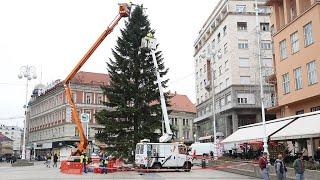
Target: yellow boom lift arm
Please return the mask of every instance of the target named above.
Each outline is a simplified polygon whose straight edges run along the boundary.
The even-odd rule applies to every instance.
[[[120,3],[119,6],[119,12],[118,14],[107,28],[100,36],[77,64],[66,78],[64,81],[64,88],[66,95],[68,104],[71,106],[72,113],[72,117],[73,121],[76,125],[79,132],[80,140],[76,154],[79,155],[85,151],[88,145],[88,140],[85,135],[84,132],[76,107],[75,103],[72,98],[72,92],[70,87],[70,83],[71,79],[73,79],[76,74],[85,63],[99,46],[107,36],[111,33],[122,17],[128,17],[130,14],[130,7],[125,3]]]

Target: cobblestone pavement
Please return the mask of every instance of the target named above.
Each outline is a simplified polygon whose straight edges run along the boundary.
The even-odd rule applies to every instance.
[[[21,179],[29,180],[40,179],[61,179],[65,180],[72,179],[125,179],[157,179],[161,180],[168,179],[191,179],[195,180],[202,179],[232,180],[239,180],[256,179],[254,178],[215,170],[207,169],[201,169],[193,170],[190,172],[173,172],[151,173],[127,172],[118,172],[106,174],[99,174],[89,173],[81,175],[76,175],[64,174],[60,173],[59,168],[46,168],[42,162],[36,162],[35,166],[25,167],[11,167],[10,164],[0,164],[0,180]]]

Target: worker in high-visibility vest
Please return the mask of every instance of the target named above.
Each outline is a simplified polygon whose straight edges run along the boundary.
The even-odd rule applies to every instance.
[[[87,169],[86,166],[88,162],[88,156],[87,158],[86,153],[83,153],[80,157],[80,163],[83,164],[83,172],[87,173]]]

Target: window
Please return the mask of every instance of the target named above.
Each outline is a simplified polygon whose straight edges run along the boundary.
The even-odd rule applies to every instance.
[[[312,61],[307,64],[308,78],[308,84],[311,85],[315,84],[317,81],[316,65],[315,61]]]
[[[215,48],[215,39],[213,39],[211,44],[212,48],[213,51]]]
[[[222,98],[220,100],[220,107],[223,107],[225,104],[225,100],[226,99]]]
[[[242,13],[246,12],[246,5],[236,5],[236,12],[241,13]]]
[[[203,87],[202,86],[202,82],[200,82],[200,89],[201,91]]]
[[[219,66],[219,76],[223,75],[222,74],[222,66]]]
[[[240,84],[250,84],[250,76],[240,76]]]
[[[92,102],[92,93],[86,93],[86,102],[87,104],[91,104]]]
[[[206,73],[206,68],[207,70],[206,65],[207,64],[204,64],[204,68],[202,69],[204,69],[204,73]]]
[[[229,87],[230,83],[230,82],[229,78],[226,78],[226,88]]]
[[[272,58],[262,58],[262,61],[263,67],[272,67],[270,68],[274,67],[272,65]]]
[[[268,41],[262,40],[260,44],[261,48],[261,49],[270,50],[271,48],[271,41]]]
[[[185,119],[183,119],[183,126],[187,125],[186,124]]]
[[[284,94],[290,93],[290,86],[289,81],[290,83],[289,74],[287,73],[283,75],[282,74],[283,82],[283,88]]]
[[[221,34],[219,33],[218,32],[217,38],[218,44],[220,42],[221,38]]]
[[[297,90],[302,89],[302,80],[301,67],[294,69],[295,83],[295,89]]]
[[[237,27],[238,31],[246,31],[247,29],[247,22],[237,22]]]
[[[286,40],[285,39],[283,40],[278,44],[280,44],[279,48],[280,46],[280,57],[282,61],[284,59],[287,58],[286,47]]]
[[[187,131],[184,131],[184,139],[189,139],[189,130],[185,130]]]
[[[245,68],[250,67],[249,58],[245,58],[241,57],[239,59],[239,67],[247,67]]]
[[[72,99],[75,104],[77,102],[76,93],[72,93]]]
[[[280,110],[280,117],[284,117],[285,115],[285,110],[286,109],[282,108]]]
[[[223,87],[223,83],[222,81],[219,85],[220,91],[222,91]]]
[[[227,104],[230,104],[231,102],[231,94],[229,94],[226,96],[227,102]]]
[[[228,71],[229,69],[229,61],[227,59],[225,62],[225,71]]]
[[[189,126],[189,121],[190,120],[186,119],[186,126]]]
[[[174,118],[174,125],[175,125],[179,124],[177,122],[177,118]]]
[[[298,31],[295,32],[290,35],[291,45],[291,49],[293,54],[299,51],[299,44],[298,35]]]
[[[309,23],[308,24],[304,26],[304,38],[305,46],[307,46],[313,43],[312,30],[312,26],[311,22]]]
[[[102,104],[103,102],[103,95],[101,94],[100,93],[97,97],[97,104]]]
[[[196,79],[198,79],[199,74],[200,73],[196,72]]]
[[[196,88],[196,92],[199,92],[199,86],[197,84]]]
[[[223,29],[223,34],[224,36],[227,35],[227,26],[224,26]]]
[[[317,107],[312,107],[310,110],[311,112],[318,111],[320,110],[320,106],[315,106]]]
[[[214,81],[216,79],[217,75],[217,74],[216,70],[213,71],[214,77]]]
[[[227,43],[225,43],[224,46],[224,53],[226,54],[228,51],[227,47]]]
[[[238,94],[237,95],[238,103],[241,104],[255,104],[255,101],[254,94],[240,93]]]
[[[269,23],[260,23],[260,30],[263,31],[269,31]]]
[[[239,40],[238,43],[238,48],[241,49],[248,49],[248,40]]]
[[[303,114],[304,114],[304,110],[298,110],[300,111],[296,111],[296,115]]]
[[[200,68],[200,78],[202,75],[202,68]]]

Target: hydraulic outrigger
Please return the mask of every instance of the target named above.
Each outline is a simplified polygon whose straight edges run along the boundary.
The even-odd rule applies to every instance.
[[[77,151],[76,151],[74,155],[79,155],[86,150],[86,149],[88,145],[88,140],[85,135],[84,132],[79,116],[77,112],[76,106],[72,98],[72,92],[70,86],[70,82],[74,77],[76,74],[84,64],[90,57],[103,41],[113,30],[114,28],[118,23],[121,19],[123,17],[128,17],[130,14],[130,8],[132,8],[125,3],[120,3],[119,6],[119,12],[118,14],[107,28],[100,36],[91,47],[69,74],[65,79],[64,82],[64,87],[68,102],[71,107],[72,113],[72,117],[73,121],[76,125],[79,132],[80,140]]]

